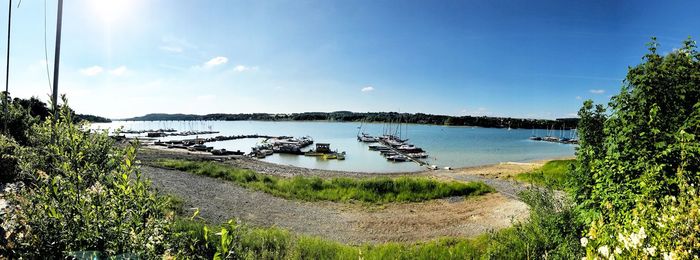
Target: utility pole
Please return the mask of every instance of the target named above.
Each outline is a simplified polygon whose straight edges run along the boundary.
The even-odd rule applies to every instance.
[[[52,97],[54,117],[54,122],[58,122],[58,86],[59,70],[60,50],[61,36],[62,14],[63,0],[58,0],[57,23],[56,35],[55,52],[54,68],[53,83],[53,90]]]
[[[7,123],[9,119],[8,113],[9,91],[9,71],[10,49],[11,23],[12,0],[9,0],[8,15],[8,19],[7,42],[7,46],[6,69],[6,85],[5,91],[3,97],[3,111],[4,115],[3,126],[3,131],[8,132]]]

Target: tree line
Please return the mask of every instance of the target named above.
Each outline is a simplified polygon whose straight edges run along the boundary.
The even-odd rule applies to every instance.
[[[284,114],[254,113],[244,114],[225,114],[221,113],[201,115],[183,114],[148,114],[143,116],[125,119],[129,121],[181,121],[204,120],[233,121],[247,120],[270,121],[324,121],[347,122],[402,123],[460,126],[470,126],[500,128],[519,128],[530,129],[534,128],[541,129],[549,128],[560,129],[564,128],[569,129],[577,127],[578,118],[565,118],[553,120],[545,119],[528,119],[504,117],[472,116],[453,116],[418,113],[376,112],[361,112],[337,111],[335,112],[311,112]]]

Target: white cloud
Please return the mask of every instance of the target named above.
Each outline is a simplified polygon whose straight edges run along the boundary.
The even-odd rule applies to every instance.
[[[203,67],[209,69],[207,68],[212,68],[217,66],[225,64],[228,62],[228,58],[226,57],[221,56],[217,56],[204,63]]]
[[[82,69],[79,70],[80,73],[87,76],[95,76],[99,74],[105,70],[102,67],[98,66],[93,66],[91,67],[90,67]]]
[[[374,87],[370,86],[368,86],[363,88],[362,87],[361,92],[370,92],[375,90]]]
[[[580,100],[583,98],[580,96],[576,96],[576,100]]]
[[[590,93],[595,94],[601,94],[605,93],[605,90],[601,89],[592,89],[591,88]]]
[[[252,66],[238,65],[234,67],[234,71],[237,72],[255,71],[257,71],[259,68],[256,66]]]
[[[110,74],[116,76],[121,76],[125,75],[128,71],[126,67],[127,66],[122,66],[118,67],[109,71]]]

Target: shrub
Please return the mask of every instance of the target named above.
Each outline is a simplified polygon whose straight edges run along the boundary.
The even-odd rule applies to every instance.
[[[534,258],[549,259],[576,259],[583,255],[583,250],[579,243],[579,235],[584,230],[582,226],[574,225],[577,214],[572,203],[566,197],[556,198],[551,190],[536,188],[521,192],[520,196],[530,207],[530,216],[527,222],[517,223],[511,228],[491,234],[490,244],[483,256],[495,259],[530,259]]]
[[[119,150],[105,132],[92,134],[81,124],[74,124],[68,109],[65,105],[58,121],[48,120],[33,127],[29,145],[18,157],[21,172],[29,177],[25,188],[8,198],[12,208],[12,223],[4,223],[5,231],[9,236],[9,241],[0,246],[8,258],[39,258],[47,256],[74,256],[94,253],[101,256],[136,255],[146,258],[153,258],[163,253],[167,246],[165,235],[170,231],[166,214],[166,202],[150,191],[148,182],[142,179],[135,161],[135,144]]]
[[[696,188],[700,179],[700,148],[697,137],[700,131],[700,56],[693,41],[685,41],[683,47],[663,56],[657,53],[658,45],[654,39],[649,45],[649,54],[645,55],[642,63],[630,68],[621,91],[609,104],[611,114],[604,116],[592,109],[591,102],[587,102],[580,112],[581,124],[579,128],[586,138],[577,152],[579,163],[576,172],[579,193],[576,198],[582,212],[581,221],[588,227],[588,231],[581,240],[587,251],[589,257],[621,257],[634,258],[663,257],[689,258],[700,255],[700,229],[698,225],[698,192]]]
[[[4,135],[0,134],[0,183],[6,183],[14,181],[18,178],[19,170],[17,155],[19,147],[17,143],[13,140],[9,138]]]

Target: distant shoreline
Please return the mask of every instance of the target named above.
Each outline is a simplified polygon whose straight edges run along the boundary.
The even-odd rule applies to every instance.
[[[283,122],[338,122],[412,124],[429,125],[460,126],[494,128],[531,129],[545,129],[549,128],[560,129],[575,129],[578,123],[578,118],[538,119],[478,116],[453,116],[416,113],[376,112],[366,112],[362,113],[345,111],[337,112],[313,112],[282,114],[256,113],[248,114],[210,114],[204,115],[182,114],[149,114],[137,117],[118,119],[111,119],[115,121],[260,121]]]

